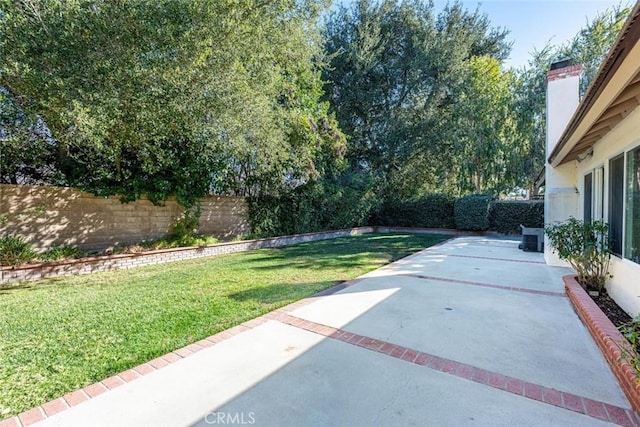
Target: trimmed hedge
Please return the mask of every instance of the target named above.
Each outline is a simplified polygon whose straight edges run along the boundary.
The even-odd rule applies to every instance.
[[[456,228],[460,230],[479,231],[489,230],[489,226],[488,211],[491,197],[486,195],[472,195],[463,197],[457,199],[454,204],[454,215]]]
[[[491,230],[506,234],[521,234],[521,224],[527,227],[540,228],[544,227],[544,201],[494,201],[489,208],[489,221]]]
[[[445,228],[450,229],[456,227],[453,219],[454,203],[455,199],[451,196],[440,194],[430,194],[416,200],[394,201],[387,201],[382,207],[375,221],[375,225],[406,227],[433,228]]]

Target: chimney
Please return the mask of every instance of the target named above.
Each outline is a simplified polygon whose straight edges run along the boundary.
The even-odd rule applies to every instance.
[[[546,157],[548,157],[556,146],[566,127],[577,108],[579,103],[579,97],[580,75],[583,69],[582,65],[573,65],[572,59],[565,59],[560,61],[553,63],[547,75],[547,87],[546,106],[547,116],[546,124],[547,128],[546,137]]]
[[[552,64],[547,76],[546,115],[546,151],[545,158],[547,159],[559,141],[565,129],[579,105],[579,90],[580,76],[583,66],[574,64],[571,60],[567,59]],[[574,161],[554,167],[547,163],[545,167],[545,224],[550,224],[567,219],[572,216],[579,217],[579,196],[577,188],[577,169]],[[567,266],[554,252],[545,238],[544,257],[548,265]]]

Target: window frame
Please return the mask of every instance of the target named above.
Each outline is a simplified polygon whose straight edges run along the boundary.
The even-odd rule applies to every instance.
[[[628,242],[627,238],[628,224],[627,224],[629,209],[629,193],[628,195],[629,187],[629,160],[632,153],[640,149],[640,145],[637,141],[635,144],[627,148],[624,152],[624,156],[625,160],[624,165],[624,191],[623,195],[624,201],[623,216],[624,214],[623,225],[623,248],[621,258],[636,265],[640,265],[640,262],[631,258],[631,255],[626,253]],[[640,168],[640,163],[635,168]]]

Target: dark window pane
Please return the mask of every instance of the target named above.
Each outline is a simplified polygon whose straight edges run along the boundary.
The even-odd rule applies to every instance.
[[[619,256],[622,255],[623,227],[623,217],[624,201],[623,197],[624,189],[624,157],[622,155],[610,161],[609,170],[609,231],[611,242],[611,248],[613,253]]]
[[[637,263],[640,263],[640,146],[627,154],[627,192],[626,215],[625,246],[625,257]]]
[[[592,210],[593,180],[593,176],[591,172],[584,177],[584,214],[583,218],[585,223],[592,223]]]

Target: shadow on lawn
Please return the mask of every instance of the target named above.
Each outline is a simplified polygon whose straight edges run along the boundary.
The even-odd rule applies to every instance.
[[[20,291],[31,291],[54,286],[77,286],[81,285],[85,287],[92,285],[89,281],[77,282],[70,283],[69,277],[76,277],[75,275],[73,276],[61,276],[35,280],[31,281],[15,282],[4,284],[0,284],[0,296]]]
[[[275,304],[279,304],[285,302],[291,302],[300,298],[300,294],[302,290],[311,295],[336,285],[342,282],[341,280],[335,280],[333,281],[314,282],[298,284],[275,284],[258,288],[254,288],[228,294],[227,298],[240,302],[244,302],[251,301],[266,305]]]
[[[363,266],[370,263],[372,254],[392,262],[433,245],[447,239],[447,236],[430,235],[421,242],[416,242],[408,247],[406,240],[416,236],[402,235],[367,235],[363,236],[340,238],[299,244],[281,248],[268,249],[264,256],[253,259],[251,268],[258,270],[268,270],[285,267],[317,269],[321,268],[352,267]],[[267,260],[277,262],[270,265],[254,265]]]

